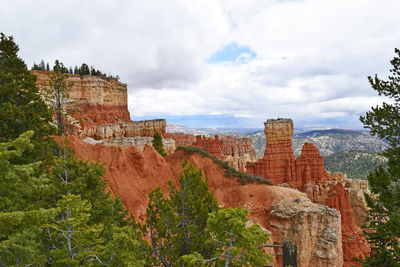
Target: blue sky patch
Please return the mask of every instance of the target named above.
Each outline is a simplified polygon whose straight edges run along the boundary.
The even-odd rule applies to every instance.
[[[242,46],[234,42],[226,46],[222,49],[214,53],[211,57],[206,60],[206,63],[213,64],[211,63],[228,62],[246,63],[253,59],[257,57],[256,53],[249,48],[249,46]]]

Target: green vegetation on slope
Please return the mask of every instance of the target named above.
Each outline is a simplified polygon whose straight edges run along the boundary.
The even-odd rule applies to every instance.
[[[262,177],[253,175],[239,171],[229,165],[228,162],[224,162],[214,155],[209,154],[209,153],[201,148],[192,146],[178,146],[175,151],[179,151],[181,150],[188,154],[191,154],[196,153],[204,157],[210,158],[211,159],[220,166],[225,169],[225,172],[226,176],[231,177],[236,177],[240,183],[244,185],[248,182],[253,182],[272,185],[271,181],[268,180]]]
[[[207,178],[203,181],[203,175],[201,169],[197,170],[185,160],[182,164],[183,172],[180,176],[179,187],[173,186],[172,181],[168,181],[168,197],[165,197],[159,186],[149,193],[149,203],[146,212],[146,225],[137,228],[139,236],[150,236],[150,246],[143,247],[151,256],[148,264],[155,266],[223,266],[262,266],[271,261],[271,257],[257,247],[266,243],[270,235],[262,231],[258,225],[246,227],[248,211],[240,208],[220,210],[217,201],[209,190]]]
[[[375,152],[361,151],[340,151],[325,157],[324,165],[327,170],[331,172],[342,172],[346,173],[349,178],[358,179],[366,179],[368,173],[376,168],[381,165],[385,165],[387,161],[385,157],[380,154]]]

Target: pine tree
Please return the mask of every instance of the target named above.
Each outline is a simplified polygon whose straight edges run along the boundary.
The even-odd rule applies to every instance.
[[[12,36],[8,37],[1,33],[0,36],[0,142],[9,141],[15,139],[23,133],[29,130],[34,130],[33,142],[35,145],[42,144],[36,148],[42,147],[43,149],[34,151],[35,153],[27,151],[24,158],[28,160],[31,158],[42,159],[45,153],[44,144],[48,143],[45,137],[55,132],[48,123],[52,120],[52,115],[44,101],[42,99],[39,90],[36,86],[36,76],[31,74],[28,70],[25,64],[17,55],[19,48],[15,43]]]
[[[269,262],[272,262],[273,258],[258,248],[269,240],[269,234],[261,230],[259,225],[254,225],[250,227],[246,227],[248,211],[241,208],[229,208],[227,209],[219,210],[209,214],[207,222],[207,228],[213,239],[218,240],[216,251],[220,254],[212,258],[205,258],[197,252],[183,257],[185,262],[192,266],[197,266],[201,264],[205,264],[209,265],[214,264],[228,266],[262,266]]]
[[[41,247],[40,237],[44,230],[44,225],[48,223],[55,217],[56,212],[55,208],[43,209],[42,192],[47,190],[47,180],[45,175],[35,176],[40,166],[40,162],[30,163],[14,163],[21,162],[20,158],[24,156],[24,152],[28,149],[32,149],[33,145],[30,140],[33,135],[33,131],[28,131],[16,139],[11,142],[0,143],[0,266],[25,266],[29,264],[36,264],[40,266],[44,265],[46,258]]]
[[[172,266],[189,264],[191,266],[209,265],[214,266],[226,261],[228,266],[241,264],[250,266],[266,264],[271,258],[257,247],[268,240],[268,235],[257,226],[246,228],[247,211],[239,208],[235,209],[219,210],[217,201],[208,189],[207,180],[202,180],[202,171],[184,161],[182,165],[183,171],[179,180],[180,188],[175,187],[170,180],[168,184],[169,198],[165,198],[159,186],[149,194],[149,202],[146,214],[146,224],[141,236],[149,236],[151,244],[148,253],[153,255],[152,261],[147,263],[154,265]]]
[[[157,132],[153,135],[152,145],[155,150],[159,152],[160,155],[164,157],[168,155],[167,154],[164,150],[161,133]]]
[[[373,89],[377,91],[379,95],[384,95],[394,100],[394,103],[385,103],[381,106],[372,107],[372,111],[367,112],[365,117],[359,117],[365,128],[370,129],[372,134],[385,139],[390,143],[391,147],[382,154],[388,158],[387,168],[380,167],[368,175],[369,186],[373,195],[365,195],[368,208],[363,229],[369,243],[371,244],[372,250],[371,256],[365,259],[363,266],[400,266],[400,165],[400,49],[395,49],[397,55],[391,62],[393,69],[390,70],[391,74],[386,81],[379,79],[376,74],[374,78],[368,77],[370,83]]]

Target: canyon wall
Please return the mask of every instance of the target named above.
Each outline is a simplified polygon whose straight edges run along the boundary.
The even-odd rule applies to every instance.
[[[236,207],[240,206],[249,210],[249,218],[252,223],[256,223],[271,232],[270,244],[282,244],[287,239],[298,245],[299,256],[298,261],[299,266],[305,267],[320,266],[342,266],[343,262],[342,256],[340,237],[341,226],[339,213],[324,206],[310,202],[305,194],[290,188],[262,184],[248,183],[242,186],[237,180],[225,176],[225,170],[208,158],[204,158],[197,154],[186,154],[182,151],[174,153],[164,158],[149,145],[145,145],[143,151],[133,146],[124,148],[119,146],[90,145],[74,136],[67,136],[68,142],[78,157],[82,159],[98,162],[105,162],[106,173],[104,178],[108,183],[108,188],[114,195],[119,196],[124,204],[139,221],[144,222],[149,192],[159,185],[165,193],[167,189],[167,181],[171,178],[174,184],[178,184],[179,175],[182,171],[181,163],[186,159],[197,167],[202,169],[204,175],[208,177],[209,188],[219,202],[221,208]],[[269,252],[276,256],[275,266],[281,266],[282,261],[281,257],[282,251],[277,248],[276,250],[270,249]]]
[[[98,139],[107,139],[128,137],[143,136],[152,137],[156,131],[165,135],[166,120],[131,121],[129,112],[127,106],[127,85],[112,79],[107,79],[89,75],[83,76],[67,74],[66,82],[73,84],[68,90],[68,95],[71,102],[66,108],[70,110],[69,114],[67,117],[69,133],[77,135],[82,138],[91,137]],[[51,72],[35,70],[31,72],[37,76],[37,85],[42,92],[49,87]]]
[[[342,242],[344,266],[359,265],[352,257],[362,258],[369,254],[370,250],[365,238],[361,236],[362,231],[356,223],[355,217],[355,213],[351,204],[351,200],[349,192],[350,189],[346,190],[344,182],[335,176],[331,176],[324,168],[324,160],[315,145],[310,143],[305,143],[299,157],[295,159],[292,147],[293,123],[291,119],[278,119],[276,120],[269,120],[265,123],[266,145],[265,153],[263,158],[254,163],[248,163],[246,166],[247,172],[264,177],[270,180],[275,184],[281,184],[288,187],[295,188],[306,193],[309,199],[315,203],[326,205],[331,208],[337,209],[341,214],[342,218],[341,222],[342,226]]]
[[[72,84],[68,91],[69,97],[80,109],[80,114],[75,114],[88,119],[89,119],[98,125],[103,124],[121,121],[130,121],[130,115],[127,106],[127,85],[111,79],[107,80],[100,77],[87,75],[83,76],[69,74],[65,81]],[[44,89],[49,87],[51,72],[35,70],[31,72],[37,76],[37,86],[43,91]]]

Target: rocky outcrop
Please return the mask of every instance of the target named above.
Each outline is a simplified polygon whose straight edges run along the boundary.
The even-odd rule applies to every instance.
[[[267,229],[271,230],[273,241],[280,245],[284,240],[290,240],[298,246],[298,266],[343,266],[341,231],[341,215],[337,210],[313,203],[309,199],[303,198],[298,199],[284,199],[271,206],[270,216],[267,221]],[[282,266],[282,262],[278,259],[278,266]]]
[[[97,144],[107,146],[115,146],[120,147],[125,149],[130,146],[134,146],[143,152],[146,145],[152,146],[153,137],[147,137],[137,136],[139,137],[118,138],[103,140],[97,140],[90,138],[85,138],[83,141],[88,144],[97,145]],[[175,150],[175,142],[173,139],[169,138],[167,139],[163,138],[162,141],[164,149],[167,154],[172,154]]]
[[[127,85],[112,79],[105,79],[100,77],[87,75],[83,76],[68,74],[66,82],[72,84],[68,91],[70,102],[65,108],[70,111],[67,117],[67,129],[69,133],[84,137],[88,136],[93,137],[95,133],[95,127],[100,125],[111,124],[117,124],[130,121],[130,114],[127,107]],[[37,85],[42,92],[49,87],[51,72],[35,70],[31,72],[37,76]]]
[[[368,181],[364,180],[354,179],[345,179],[344,182],[346,191],[348,191],[349,192],[350,202],[353,210],[355,221],[358,226],[361,226],[364,222],[364,218],[366,214],[366,210],[367,208],[365,199],[364,194],[371,194],[371,193],[368,188]]]
[[[98,139],[110,139],[115,138],[143,136],[152,137],[156,131],[165,135],[166,120],[159,120],[130,121],[130,115],[127,106],[127,85],[112,79],[105,79],[100,77],[87,75],[83,76],[69,74],[65,81],[72,84],[68,91],[68,94],[73,103],[66,108],[71,110],[71,114],[68,118],[70,125],[70,132],[75,134],[82,138],[91,137]],[[49,87],[51,72],[45,71],[32,71],[37,77],[37,85],[42,91]]]
[[[68,91],[69,97],[80,110],[76,116],[80,116],[82,119],[86,118],[97,124],[110,123],[116,121],[130,121],[130,115],[127,106],[127,85],[112,79],[106,79],[99,77],[87,75],[88,76],[82,76],[69,74],[66,80],[67,83],[72,83],[72,85]],[[51,72],[35,70],[31,72],[37,76],[37,85],[42,91],[49,86]]]
[[[116,138],[141,136],[152,137],[157,132],[164,136],[165,132],[166,121],[163,119],[158,119],[156,120],[133,121],[117,124],[111,124],[94,127],[94,136],[96,139],[100,139],[104,140]]]
[[[226,136],[220,137],[217,135],[213,137],[200,136],[195,136],[187,134],[179,133],[167,133],[163,136],[169,137],[174,139],[177,146],[196,146],[201,148],[205,150],[211,154],[216,156],[220,159],[225,161],[229,163],[229,165],[239,170],[245,171],[247,162],[254,162],[257,160],[255,151],[253,147],[252,140],[249,138],[240,138],[233,136]]]
[[[230,166],[234,167],[234,168],[239,170],[246,171],[246,166],[247,162],[254,162],[257,160],[256,153],[253,146],[252,140],[249,138],[240,138],[233,136],[225,136],[221,138],[221,139],[225,145],[222,150],[222,152],[225,157],[225,161],[229,162]]]
[[[68,136],[68,141],[77,156],[82,159],[96,161],[105,162],[106,173],[104,177],[108,184],[108,190],[119,196],[125,205],[136,218],[143,222],[148,200],[148,193],[158,185],[166,193],[168,179],[172,179],[174,184],[178,183],[179,175],[182,171],[181,162],[185,159],[202,169],[208,180],[209,186],[222,208],[240,206],[248,209],[251,222],[256,223],[271,231],[271,238],[269,243],[281,244],[285,238],[297,244],[300,252],[299,265],[304,267],[316,265],[306,265],[313,263],[338,263],[333,265],[318,265],[322,266],[340,266],[340,216],[338,212],[312,203],[307,199],[305,194],[290,188],[248,183],[244,186],[234,179],[226,177],[224,169],[210,159],[202,157],[195,153],[189,155],[181,151],[172,154],[163,159],[151,146],[145,145],[143,152],[133,146],[125,148],[117,146],[90,145],[73,136]],[[280,256],[277,254],[277,262],[281,262]],[[298,229],[306,231],[304,235]],[[286,201],[291,204],[287,207]],[[281,254],[281,250],[276,253]]]
[[[349,192],[345,190],[345,186],[340,176],[331,176],[324,168],[324,160],[319,153],[318,149],[312,143],[305,143],[303,147],[302,152],[298,158],[294,160],[294,154],[292,148],[291,139],[293,132],[293,122],[289,119],[279,119],[275,120],[269,120],[265,123],[266,145],[265,153],[263,158],[256,162],[247,164],[247,171],[253,174],[261,176],[271,180],[275,184],[281,184],[285,186],[295,188],[305,193],[313,202],[324,205],[338,210],[342,216],[342,242],[344,266],[359,265],[353,258],[355,257],[362,258],[369,254],[370,250],[365,238],[361,236],[361,230],[356,224],[354,212],[351,203]]]
[[[163,135],[166,138],[171,138],[174,140],[177,147],[180,146],[192,146],[194,142],[195,144],[196,138],[194,135],[181,133],[172,133],[168,132]]]
[[[292,148],[293,122],[289,119],[278,119],[276,120],[268,120],[264,123],[265,127],[266,141],[266,148],[263,158],[254,163],[247,163],[246,168],[247,172],[261,176],[271,181],[275,184],[280,184],[287,183],[293,180],[296,180],[295,163],[295,159]]]

